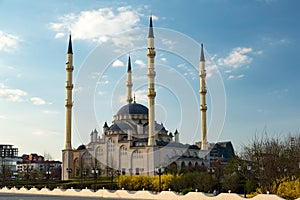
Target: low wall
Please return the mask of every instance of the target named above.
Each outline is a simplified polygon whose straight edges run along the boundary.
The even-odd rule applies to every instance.
[[[29,189],[23,188],[18,189],[16,188],[12,188],[10,189],[5,187],[0,189],[0,193],[28,194],[50,195],[69,196],[83,196],[109,198],[132,199],[155,200],[229,200],[227,199],[234,200],[240,200],[244,198],[234,193],[222,193],[216,196],[207,196],[206,194],[199,192],[190,192],[185,195],[181,195],[176,193],[172,191],[163,191],[159,193],[155,194],[151,192],[147,191],[139,191],[133,192],[125,190],[109,191],[111,190],[101,189],[95,192],[93,190],[87,189],[78,190],[76,189],[68,189],[66,190],[57,188],[53,190],[49,190],[48,188],[44,188],[40,190],[33,188]],[[260,194],[250,199],[253,200],[280,200],[284,199],[275,195],[267,194]],[[300,198],[297,199],[300,200]]]

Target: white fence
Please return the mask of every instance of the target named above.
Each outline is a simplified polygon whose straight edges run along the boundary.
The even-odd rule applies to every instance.
[[[133,192],[125,190],[109,191],[111,190],[101,189],[95,192],[89,189],[84,189],[80,190],[76,189],[67,189],[67,190],[56,188],[58,189],[50,190],[48,188],[44,188],[40,190],[36,188],[32,188],[29,190],[25,188],[19,188],[21,189],[13,188],[10,189],[5,187],[0,189],[0,193],[26,194],[50,195],[69,196],[77,196],[111,198],[116,198],[123,199],[121,198],[131,199],[154,200],[240,200],[244,198],[234,193],[222,193],[216,196],[208,196],[203,193],[199,192],[190,192],[185,195],[180,195],[174,192],[170,191],[163,191],[157,194],[152,193],[148,191],[139,191]],[[250,199],[253,200],[280,200],[284,199],[275,195],[267,194],[260,194]],[[300,200],[300,198],[297,199]]]

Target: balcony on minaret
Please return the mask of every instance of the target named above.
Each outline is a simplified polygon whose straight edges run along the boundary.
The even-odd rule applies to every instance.
[[[149,97],[155,97],[156,95],[156,93],[154,89],[149,89],[147,95]]]
[[[69,64],[69,61],[66,66],[66,71],[68,71],[72,72],[74,69],[74,67],[73,66]]]
[[[69,108],[73,106],[73,102],[71,102],[67,100],[65,102],[65,107],[68,107]]]
[[[156,53],[154,49],[155,48],[148,48],[147,52],[147,56],[152,58],[155,57]]]
[[[206,111],[207,109],[207,105],[200,105],[200,110],[202,111]]]
[[[200,91],[201,94],[206,94],[207,93],[207,89],[205,88],[201,88]]]
[[[66,89],[73,89],[73,84],[69,81],[67,81],[65,85]]]

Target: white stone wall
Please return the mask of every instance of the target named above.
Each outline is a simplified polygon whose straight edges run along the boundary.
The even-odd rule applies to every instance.
[[[161,193],[155,194],[151,192],[147,191],[138,191],[134,192],[123,190],[111,191],[104,189],[99,190],[95,192],[89,189],[78,190],[76,189],[66,189],[68,190],[58,189],[50,190],[46,188],[39,190],[35,188],[28,190],[24,188],[19,189],[13,188],[9,189],[5,187],[0,189],[0,193],[26,194],[51,195],[69,196],[94,197],[110,198],[129,199],[140,199],[147,200],[145,199],[158,200],[230,200],[240,200],[245,199],[238,194],[230,193],[222,193],[216,196],[207,196],[206,194],[199,192],[191,192],[185,195],[180,195],[174,192],[170,191],[162,191]],[[257,200],[280,200],[284,199],[275,195],[267,194],[260,194],[250,199]],[[296,199],[300,200],[300,198]]]

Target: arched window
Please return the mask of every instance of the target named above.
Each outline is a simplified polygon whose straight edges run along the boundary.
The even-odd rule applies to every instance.
[[[103,157],[103,149],[101,147],[97,147],[99,148],[96,148],[95,156],[98,160],[102,155]]]
[[[127,154],[127,148],[125,146],[121,146],[120,149],[120,155],[122,156],[126,156]]]
[[[108,141],[108,152],[114,152],[114,141],[110,138]]]
[[[136,150],[135,150],[132,155],[132,158],[135,159],[142,159],[143,157],[142,153],[140,152],[142,151]]]

